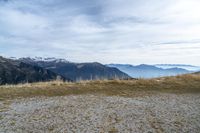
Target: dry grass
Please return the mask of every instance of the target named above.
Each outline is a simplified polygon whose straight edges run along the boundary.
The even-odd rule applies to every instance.
[[[182,75],[180,76],[172,77],[168,77],[152,79],[125,80],[110,80],[88,81],[84,81],[77,83],[72,83],[57,81],[48,82],[44,82],[28,84],[10,85],[0,86],[0,100],[18,98],[23,97],[46,96],[57,96],[84,94],[94,94],[115,95],[126,96],[128,97],[142,95],[147,95],[158,92],[171,93],[199,93],[200,91],[200,75]]]

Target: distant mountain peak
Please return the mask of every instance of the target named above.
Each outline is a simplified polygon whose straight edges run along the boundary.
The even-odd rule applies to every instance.
[[[172,76],[182,74],[190,73],[191,72],[186,69],[180,68],[176,66],[171,67],[167,68],[154,66],[155,65],[142,64],[134,66],[133,65],[125,64],[110,64],[106,66],[118,68],[120,70],[125,73],[126,73],[134,78],[150,78],[166,76]]]
[[[196,66],[185,64],[156,64],[155,66],[159,68],[166,69],[174,68],[178,68],[185,69],[189,71],[195,71],[193,72],[198,71],[200,71],[200,66]]]
[[[137,65],[136,67],[140,67],[147,68],[152,67],[150,68],[155,68],[155,66],[151,65],[143,64],[139,64],[141,65]]]
[[[173,66],[171,67],[176,66],[182,66],[193,67],[197,67],[197,66],[185,64],[155,64],[155,66]]]

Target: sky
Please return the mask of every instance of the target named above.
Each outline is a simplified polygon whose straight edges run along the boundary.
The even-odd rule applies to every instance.
[[[200,0],[0,0],[0,55],[7,57],[49,57],[64,58],[70,61],[77,62],[100,62],[106,64],[110,63],[147,64],[185,64],[200,65]]]

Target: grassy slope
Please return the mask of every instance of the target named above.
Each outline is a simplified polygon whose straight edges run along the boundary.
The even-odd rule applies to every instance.
[[[169,77],[162,78],[143,80],[145,79],[133,80],[119,80],[91,81],[87,81],[79,83],[75,83],[59,82],[55,81],[55,82],[37,83],[29,84],[17,85],[11,86],[13,85],[0,86],[0,100],[17,98],[22,97],[46,96],[60,96],[74,94],[96,94],[113,95],[117,95],[130,97],[135,96],[143,96],[156,93],[158,92],[171,93],[200,93],[200,75],[181,75],[183,76]]]

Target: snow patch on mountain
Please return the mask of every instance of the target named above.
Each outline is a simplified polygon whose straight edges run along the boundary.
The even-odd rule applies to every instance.
[[[35,56],[37,57],[28,57],[22,58],[10,57],[10,59],[19,60],[29,60],[32,61],[30,60],[37,62],[41,62],[39,61],[46,62],[54,62],[58,63],[61,62],[65,63],[69,63],[70,62],[65,59],[52,57],[39,57]]]

